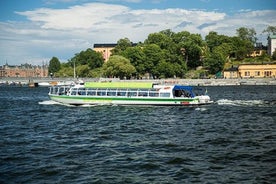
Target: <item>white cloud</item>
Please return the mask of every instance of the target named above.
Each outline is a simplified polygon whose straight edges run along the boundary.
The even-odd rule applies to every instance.
[[[238,27],[248,27],[256,29],[257,33],[261,33],[264,28],[268,25],[276,25],[276,12],[271,10],[261,11],[241,11],[237,14],[229,15],[220,12],[199,10],[187,10],[178,8],[174,9],[153,9],[149,10],[143,9],[138,9],[134,10],[122,5],[99,3],[87,3],[87,4],[72,6],[65,9],[55,9],[43,8],[30,11],[21,12],[17,12],[18,14],[26,17],[29,21],[23,22],[4,22],[0,23],[0,37],[1,41],[0,48],[0,66],[7,59],[9,63],[23,63],[31,61],[41,63],[38,58],[50,60],[53,55],[64,61],[73,57],[75,53],[93,46],[94,43],[113,43],[122,38],[128,37],[132,42],[144,41],[149,33],[157,32],[166,29],[171,29],[176,32],[186,30],[192,33],[199,33],[205,36],[210,31],[216,31],[220,34],[234,35]]]

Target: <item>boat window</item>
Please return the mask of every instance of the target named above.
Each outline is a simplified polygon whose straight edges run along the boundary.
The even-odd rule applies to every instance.
[[[65,87],[61,87],[60,89],[59,87],[59,95],[64,95],[66,91],[66,88]]]
[[[76,95],[77,93],[77,91],[73,90],[71,91],[71,95]]]
[[[137,90],[136,89],[132,89],[127,92],[127,96],[137,96]]]
[[[116,96],[116,90],[107,90],[107,96]]]
[[[78,95],[86,95],[86,90],[85,89],[81,89],[78,91]]]
[[[106,96],[106,90],[98,90],[97,92],[97,96]]]
[[[170,93],[160,93],[160,97],[170,97]]]
[[[193,95],[191,91],[187,90],[175,90],[174,92],[174,96],[177,97],[193,97]]]
[[[150,91],[149,94],[150,97],[158,97],[159,95],[159,93],[154,91]]]
[[[138,93],[138,97],[139,96],[147,97],[148,95],[148,91],[139,91]]]
[[[95,96],[96,95],[96,91],[94,90],[89,89],[88,91],[87,89],[87,95],[91,96]]]
[[[126,96],[126,91],[120,90],[117,91],[117,96]]]

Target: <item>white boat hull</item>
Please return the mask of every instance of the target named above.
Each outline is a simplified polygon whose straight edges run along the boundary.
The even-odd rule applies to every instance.
[[[118,98],[110,97],[100,97],[78,96],[56,95],[49,95],[50,99],[57,102],[64,104],[73,105],[143,105],[164,106],[181,106],[200,105],[204,105],[212,103],[212,101],[204,96],[199,96],[192,98],[150,98],[128,97],[116,97]]]

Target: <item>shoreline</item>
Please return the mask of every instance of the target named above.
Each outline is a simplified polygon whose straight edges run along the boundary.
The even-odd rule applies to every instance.
[[[162,84],[169,85],[174,85],[176,84],[194,86],[228,86],[249,85],[276,85],[276,78],[255,78],[233,79],[155,79],[157,80],[152,79],[132,80],[124,80],[105,78],[98,79],[92,78],[80,78],[80,80],[87,81],[104,81],[108,82],[112,81],[123,82],[149,82]],[[43,82],[61,82],[77,81],[77,79],[71,78],[34,78],[30,79],[24,78],[0,78],[0,85],[18,85],[23,86],[33,84],[37,84]]]

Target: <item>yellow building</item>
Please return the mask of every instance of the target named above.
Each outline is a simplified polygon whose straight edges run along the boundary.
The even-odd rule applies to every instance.
[[[117,44],[94,44],[94,48],[93,49],[94,51],[102,53],[105,63],[109,58],[112,53],[111,51],[114,49]]]
[[[239,77],[244,78],[258,78],[271,77],[275,77],[276,75],[276,64],[251,64],[247,65],[241,65],[238,67]]]
[[[238,78],[238,67],[231,67],[231,68],[224,70],[223,73],[224,78],[230,79],[237,78]]]
[[[242,64],[244,65],[239,65],[239,67],[234,67],[224,70],[223,74],[224,76],[224,78],[259,78],[272,77],[276,77],[276,64]]]

